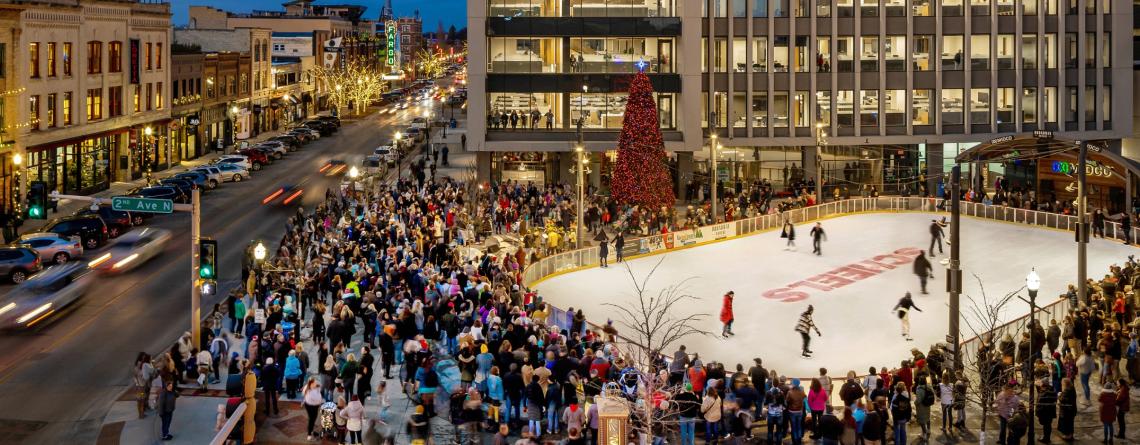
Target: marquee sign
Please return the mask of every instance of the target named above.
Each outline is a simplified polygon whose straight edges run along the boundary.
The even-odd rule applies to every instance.
[[[393,68],[396,64],[396,50],[399,40],[396,31],[397,24],[395,20],[386,21],[386,29],[385,33],[386,45],[386,55],[387,65]]]

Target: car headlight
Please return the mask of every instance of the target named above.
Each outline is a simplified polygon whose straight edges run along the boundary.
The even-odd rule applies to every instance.
[[[39,316],[50,309],[54,303],[47,303],[42,305],[20,317],[16,320],[18,324],[23,324],[30,320]]]
[[[2,307],[0,307],[0,315],[2,315],[16,308],[16,303],[12,302],[10,302],[10,303]]]

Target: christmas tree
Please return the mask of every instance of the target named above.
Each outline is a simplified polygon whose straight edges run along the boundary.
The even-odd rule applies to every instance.
[[[616,165],[613,172],[611,186],[612,197],[618,202],[625,204],[638,205],[655,209],[664,206],[672,206],[675,202],[673,181],[666,164],[667,156],[658,122],[658,116],[652,88],[649,79],[643,72],[639,72],[633,78],[629,89],[622,129],[618,144]]]

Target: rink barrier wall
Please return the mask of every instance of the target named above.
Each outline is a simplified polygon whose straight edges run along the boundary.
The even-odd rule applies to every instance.
[[[949,214],[939,208],[940,199],[912,197],[878,197],[840,200],[810,207],[794,209],[780,214],[771,214],[659,235],[655,235],[627,240],[626,252],[636,250],[634,255],[626,255],[625,260],[666,253],[780,229],[787,220],[794,224],[807,223],[856,214],[915,212]],[[984,220],[1031,226],[1060,231],[1074,232],[1078,222],[1075,216],[967,202],[960,202],[962,216]],[[533,288],[549,278],[599,266],[598,247],[589,247],[548,256],[528,265],[523,274],[523,285]],[[1060,323],[1071,307],[1068,299],[1060,298],[1041,307],[1035,316],[1046,327],[1052,319]],[[1000,325],[988,334],[994,345],[1006,334],[1016,337],[1029,322],[1029,313]],[[967,367],[976,359],[978,349],[987,333],[969,332],[970,337],[959,343],[963,360]],[[550,313],[546,324],[569,329],[573,314],[547,302]],[[1123,240],[1123,232],[1120,223],[1106,221],[1105,237]],[[1140,227],[1133,227],[1131,240],[1136,240]],[[588,327],[601,328],[588,320],[582,331]],[[608,258],[617,257],[612,248]],[[963,329],[970,329],[967,323],[963,323]],[[964,308],[970,302],[963,301]]]

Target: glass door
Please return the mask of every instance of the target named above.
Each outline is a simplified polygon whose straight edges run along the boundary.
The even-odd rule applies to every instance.
[[[673,95],[658,95],[658,112],[660,128],[665,129],[675,129],[674,118]]]

